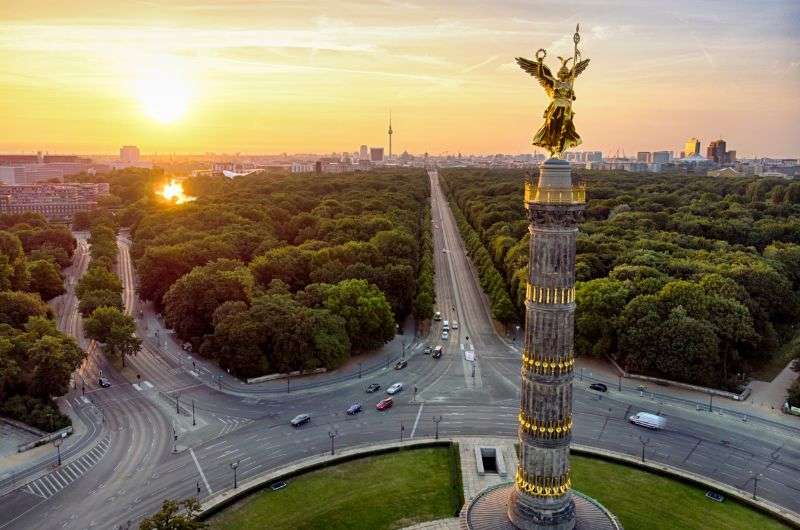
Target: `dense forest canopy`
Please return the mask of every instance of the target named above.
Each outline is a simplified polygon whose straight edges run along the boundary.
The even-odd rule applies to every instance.
[[[422,320],[433,315],[433,269],[428,178],[423,170],[388,169],[345,174],[291,175],[284,173],[260,173],[238,178],[200,177],[186,180],[183,187],[198,200],[181,205],[165,204],[144,188],[112,181],[111,193],[137,191],[121,201],[120,222],[131,224],[133,240],[132,254],[139,276],[139,295],[153,302],[179,337],[239,376],[261,375],[265,372],[337,366],[355,352],[376,348],[394,337],[395,325],[411,313]],[[134,172],[128,178],[154,182],[155,177]]]
[[[779,344],[790,339],[800,318],[800,182],[769,178],[721,178],[603,172],[585,172],[577,176],[587,183],[589,200],[577,244],[577,281],[576,354],[609,355],[629,370],[698,384],[737,388],[748,373],[770,359]],[[494,304],[507,293],[517,310],[498,317],[504,321],[522,320],[527,276],[529,233],[522,202],[523,170],[442,170],[443,180],[456,210],[462,212],[489,257],[477,265],[483,281],[495,275],[502,277],[505,293],[488,292]]]
[[[0,414],[20,420],[46,431],[52,431],[69,425],[69,419],[61,413],[52,401],[53,397],[63,395],[67,390],[71,374],[84,358],[84,353],[73,339],[57,329],[52,309],[44,302],[64,293],[61,268],[70,264],[76,245],[75,240],[67,227],[48,223],[40,214],[0,215]]]

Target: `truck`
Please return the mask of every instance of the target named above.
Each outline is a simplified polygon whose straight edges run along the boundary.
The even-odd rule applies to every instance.
[[[645,412],[639,412],[636,414],[629,417],[629,421],[633,424],[656,430],[662,429],[666,426],[667,422],[666,418],[658,415]]]

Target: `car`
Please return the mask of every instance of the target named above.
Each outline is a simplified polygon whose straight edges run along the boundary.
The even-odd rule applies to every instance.
[[[306,423],[308,423],[311,419],[311,415],[303,413],[305,414],[300,414],[294,417],[290,422],[293,427],[299,427]]]
[[[450,327],[449,322],[448,320],[444,320],[442,325],[442,329],[444,330],[448,330],[449,332]]]
[[[362,411],[362,405],[359,403],[354,403],[346,410],[346,414],[351,415],[355,415]]]
[[[393,384],[389,387],[386,389],[387,394],[393,395],[403,390],[403,384],[400,382],[398,382]]]
[[[457,321],[454,321],[451,326],[453,330],[455,330],[459,329],[459,325]]]
[[[438,359],[442,357],[443,350],[442,346],[436,346],[436,347],[432,356],[434,359]]]
[[[277,491],[286,487],[287,487],[287,483],[284,481],[279,481],[275,482],[270,485],[270,489],[273,491]]]
[[[397,361],[394,367],[395,370],[399,370],[405,368],[408,364],[407,360],[403,359],[402,359],[398,361]]]
[[[595,390],[601,392],[607,392],[608,388],[606,384],[600,383],[593,383],[589,385],[589,389]]]
[[[111,382],[107,379],[103,377],[101,377],[98,382],[101,388],[108,388],[112,386]]]
[[[376,404],[376,409],[380,411],[382,411],[392,407],[393,405],[393,399],[390,397],[382,400]]]
[[[424,354],[428,355],[432,353],[432,348],[429,346],[427,344],[423,351],[423,355]]]
[[[372,383],[366,388],[366,392],[369,393],[373,393],[379,390],[380,390],[381,386],[380,385],[376,383]]]
[[[441,339],[444,340],[448,340],[449,336],[449,332],[447,330],[443,330],[441,335]]]
[[[655,430],[663,429],[666,425],[667,421],[664,417],[654,414],[643,412],[639,412],[636,414],[629,417],[629,421],[634,424],[637,425]]]
[[[433,319],[435,321],[441,321],[442,319],[442,317],[441,312],[437,312],[439,311],[435,312]]]
[[[189,342],[184,342],[182,346],[183,350],[187,351],[188,352],[192,352],[192,344]]]

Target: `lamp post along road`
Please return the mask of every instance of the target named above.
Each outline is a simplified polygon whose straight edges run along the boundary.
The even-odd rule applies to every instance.
[[[60,447],[64,441],[67,435],[66,433],[62,433],[61,435],[53,440],[53,443],[57,450],[57,467],[60,467],[62,463],[60,449]]]
[[[442,420],[444,418],[440,415],[438,418],[434,416],[433,421],[435,425],[435,440],[439,440],[439,424]]]
[[[230,463],[230,466],[234,473],[234,480],[233,489],[237,489],[238,485],[237,480],[237,472],[240,462],[238,459],[237,461],[233,462]]]

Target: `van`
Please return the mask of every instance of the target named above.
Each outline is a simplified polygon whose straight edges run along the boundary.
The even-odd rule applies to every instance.
[[[437,359],[441,357],[443,352],[443,348],[440,344],[434,348],[433,358]]]
[[[663,429],[666,425],[667,421],[664,417],[654,414],[643,412],[639,412],[631,417],[630,415],[629,421],[633,424],[656,430]]]
[[[443,332],[444,330],[449,331],[450,327],[449,322],[448,320],[444,320],[442,327]]]

